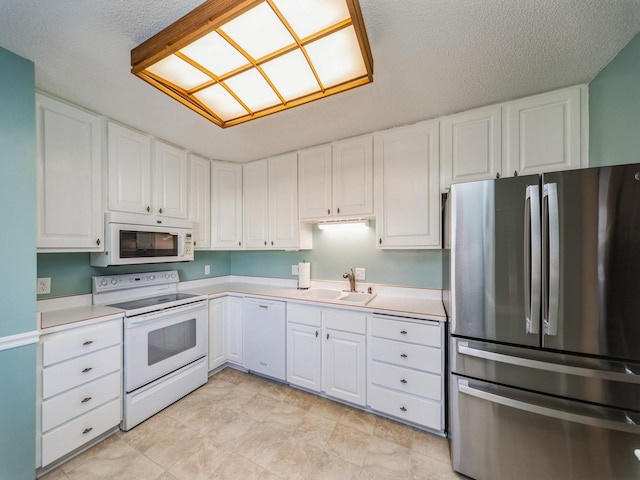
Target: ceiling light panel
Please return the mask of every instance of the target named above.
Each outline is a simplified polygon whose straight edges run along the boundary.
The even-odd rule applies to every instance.
[[[373,63],[358,0],[207,0],[192,11],[131,51],[132,72],[170,96],[222,127],[235,125],[366,84],[373,80]]]

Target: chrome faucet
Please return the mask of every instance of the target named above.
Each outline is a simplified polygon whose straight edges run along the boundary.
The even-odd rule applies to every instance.
[[[350,292],[356,292],[355,279],[354,270],[353,272],[353,267],[351,267],[350,270],[351,273],[345,273],[343,274],[343,278],[348,279],[349,283]]]

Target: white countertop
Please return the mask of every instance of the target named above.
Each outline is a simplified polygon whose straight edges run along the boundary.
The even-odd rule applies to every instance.
[[[292,302],[364,311],[436,321],[445,322],[446,317],[442,303],[440,290],[407,287],[371,286],[376,296],[365,306],[352,304],[336,300],[311,298],[304,296],[306,290],[295,289],[295,281],[254,277],[239,277],[231,276],[183,282],[179,283],[179,290],[206,295],[211,299],[226,295],[253,296]],[[123,310],[110,307],[91,304],[91,295],[81,295],[38,301],[38,308],[40,315],[40,332],[46,334],[77,327],[119,318],[123,316]],[[312,288],[329,288],[342,290],[345,286],[338,282],[312,281]]]

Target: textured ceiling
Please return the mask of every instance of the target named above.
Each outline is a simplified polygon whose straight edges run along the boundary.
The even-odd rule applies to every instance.
[[[219,128],[130,74],[130,50],[199,4],[201,0],[0,0],[0,46],[35,62],[37,88],[210,158],[234,161],[246,161],[497,102],[589,81],[640,31],[640,0],[360,0],[374,61],[374,82],[364,87],[231,128]]]

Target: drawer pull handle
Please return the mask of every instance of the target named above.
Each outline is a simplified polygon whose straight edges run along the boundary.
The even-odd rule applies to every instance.
[[[402,358],[407,358],[408,356],[408,355],[404,353],[400,355]]]
[[[404,379],[404,378],[400,380],[401,383],[406,384],[408,383],[406,379]]]
[[[315,333],[315,337],[317,338],[319,334],[318,330],[316,330]]]
[[[82,373],[86,373],[90,372],[93,368],[92,367],[88,367],[84,369],[83,368]]]
[[[86,346],[90,345],[94,342],[92,340],[88,340],[82,343],[84,344],[81,345]]]
[[[408,409],[404,406],[400,407],[400,410],[404,412],[408,411],[406,410]]]
[[[82,433],[83,435],[88,433],[92,431],[93,429],[93,427],[88,427],[90,428],[85,428],[83,432]]]
[[[403,335],[406,335],[407,333],[407,331],[405,330],[403,330],[399,332]]]
[[[86,397],[80,402],[82,403],[86,403],[90,401],[91,399],[92,401],[92,397]]]

